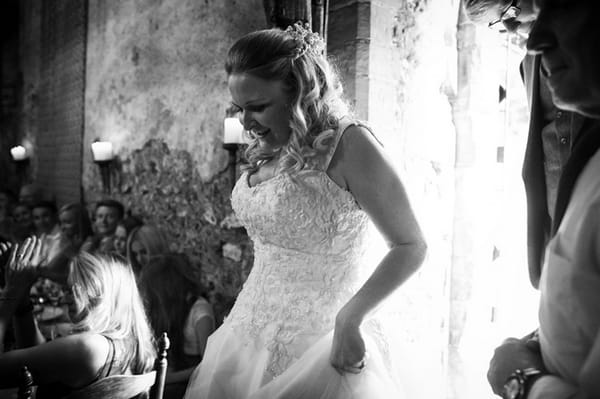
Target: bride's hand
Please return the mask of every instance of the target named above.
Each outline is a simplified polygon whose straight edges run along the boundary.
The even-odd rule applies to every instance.
[[[360,322],[358,322],[340,312],[336,317],[336,321],[333,338],[332,349],[330,357],[330,362],[335,369],[342,375],[347,372],[356,374],[360,373],[365,366],[365,359],[366,353],[365,344],[360,332]]]

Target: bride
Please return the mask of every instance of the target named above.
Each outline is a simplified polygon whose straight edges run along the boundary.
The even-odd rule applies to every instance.
[[[254,266],[230,314],[221,327],[209,337],[204,359],[191,376],[185,398],[235,399],[240,398],[396,398],[407,397],[393,370],[393,357],[372,315],[377,307],[417,269],[424,259],[426,246],[401,181],[374,135],[366,127],[350,117],[341,95],[341,86],[334,71],[324,55],[324,43],[319,36],[298,23],[284,31],[276,29],[257,31],[240,38],[230,49],[226,63],[229,89],[240,119],[252,139],[245,154],[249,164],[232,192],[232,206],[253,240],[255,253]],[[370,221],[374,223],[387,242],[390,249],[378,265],[371,265],[363,255],[368,244],[367,232]],[[365,270],[373,271],[365,277]]]

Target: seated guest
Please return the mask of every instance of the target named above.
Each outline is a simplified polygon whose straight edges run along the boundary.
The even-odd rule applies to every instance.
[[[147,321],[134,276],[129,266],[112,258],[98,257],[83,253],[74,258],[70,265],[68,280],[70,291],[69,315],[74,324],[73,334],[47,343],[40,343],[40,335],[32,332],[35,328],[31,313],[31,305],[27,297],[30,286],[40,272],[40,240],[34,237],[13,249],[8,266],[7,284],[1,295],[4,300],[0,301],[0,339],[4,335],[9,320],[15,315],[15,326],[21,329],[17,340],[23,349],[13,350],[0,355],[0,389],[18,386],[22,365],[27,365],[38,388],[36,397],[40,399],[49,398],[60,398],[75,390],[82,388],[109,375],[122,374],[139,374],[151,371],[156,354],[151,329]]]
[[[36,230],[36,234],[39,238],[43,235],[52,235],[57,234],[60,230],[58,225],[57,208],[53,201],[40,201],[31,206],[33,221]]]
[[[59,250],[60,230],[58,223],[58,218],[56,205],[51,201],[39,201],[32,206],[32,215],[36,236],[41,239],[45,259],[51,259]]]
[[[60,232],[60,238],[55,251],[51,251],[51,256],[47,259],[47,263],[45,267],[41,269],[41,276],[54,282],[64,284],[68,273],[68,265],[72,258],[77,255],[81,246],[85,240],[93,235],[90,219],[86,208],[79,203],[69,203],[61,207],[58,213]],[[46,289],[42,287],[48,287],[56,292],[60,292],[62,288],[46,281],[40,286],[35,285],[40,295],[43,295]]]
[[[41,188],[35,184],[27,184],[23,185],[19,191],[19,202],[24,203],[31,207],[36,203],[43,199],[43,193]]]
[[[84,243],[81,250],[92,253],[113,253],[113,247],[114,234],[118,223],[124,216],[124,207],[119,201],[109,199],[98,202],[95,209],[94,218],[95,235]]]
[[[69,203],[61,207],[58,213],[62,239],[65,243],[77,249],[82,245],[84,241],[93,235],[92,225],[86,208],[82,204],[75,202]]]
[[[127,258],[127,241],[130,234],[133,230],[143,225],[143,222],[135,216],[127,216],[119,222],[115,231],[113,244],[115,253],[125,259]]]
[[[0,206],[5,205],[10,205],[13,201],[14,203],[14,195],[10,190],[6,189],[0,189]]]
[[[128,238],[127,247],[127,258],[133,268],[135,273],[138,274],[152,257],[165,254],[169,251],[169,246],[163,233],[156,227],[152,225],[143,225],[133,230]]]
[[[12,214],[13,221],[12,226],[11,237],[12,241],[19,243],[23,241],[28,237],[34,234],[35,230],[32,217],[31,208],[25,203],[19,202],[13,207]]]
[[[164,255],[151,258],[146,266],[142,269],[139,281],[140,290],[145,301],[147,312],[154,330],[167,332],[171,342],[169,354],[169,371],[167,375],[167,393],[173,397],[181,397],[193,368],[201,361],[208,336],[215,330],[215,319],[212,305],[207,301],[205,291],[200,282],[199,270],[192,266],[184,254],[170,253]],[[178,387],[181,394],[175,396]]]
[[[0,192],[0,235],[5,237],[9,237],[11,233],[12,223],[12,209],[14,201],[14,197],[12,193],[8,190],[1,189]]]

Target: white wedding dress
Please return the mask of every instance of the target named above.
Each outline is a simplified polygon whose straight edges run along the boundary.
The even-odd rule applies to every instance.
[[[360,208],[351,193],[339,187],[325,172],[342,132],[348,125],[347,121],[332,137],[327,154],[312,161],[308,168],[288,174],[280,174],[253,187],[249,186],[247,173],[242,174],[232,193],[232,205],[240,221],[245,225],[254,244],[255,259],[253,268],[229,315],[221,326],[209,338],[203,360],[190,378],[185,398],[218,399],[258,398],[333,399],[400,398],[407,397],[392,369],[386,342],[374,320],[367,321],[360,327],[368,352],[367,365],[361,373],[340,375],[329,363],[335,317],[339,310],[366,280],[365,265],[373,262],[364,259],[369,219]]]

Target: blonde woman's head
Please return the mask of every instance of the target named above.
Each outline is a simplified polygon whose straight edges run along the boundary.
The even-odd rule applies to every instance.
[[[73,299],[69,309],[70,316],[75,325],[75,331],[87,331],[103,335],[115,339],[131,339],[136,341],[137,349],[135,353],[128,354],[134,359],[132,365],[139,370],[147,370],[148,365],[151,369],[155,354],[154,339],[138,289],[135,276],[129,265],[115,258],[106,256],[96,256],[83,252],[74,258],[70,264],[69,274],[67,282]]]

